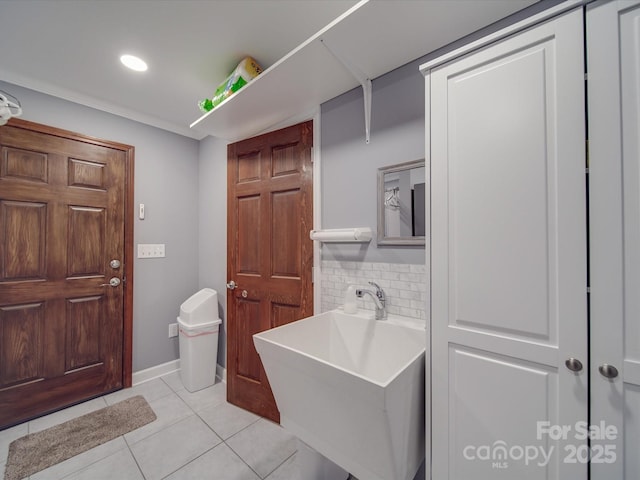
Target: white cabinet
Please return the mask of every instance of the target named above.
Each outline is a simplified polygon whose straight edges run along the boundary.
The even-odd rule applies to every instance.
[[[617,456],[614,464],[594,463],[591,468],[593,479],[640,479],[640,456],[637,449],[640,444],[640,248],[640,104],[640,1],[619,1],[590,5],[587,11],[588,112],[589,121],[590,173],[589,177],[591,246],[590,257],[591,283],[591,384],[591,424],[604,423],[617,427],[616,439],[597,440],[594,445],[614,445]],[[607,379],[600,370],[605,364],[615,367],[619,375]]]
[[[587,311],[585,154],[584,79],[581,11],[576,11],[430,71],[431,239],[432,299],[431,310],[433,479],[503,478],[576,480],[586,478],[586,465],[561,463],[562,455],[552,455],[547,464],[542,457],[551,450],[563,450],[568,439],[554,440],[538,433],[538,422],[573,425],[587,419],[587,370],[573,372],[564,367],[564,359],[573,358],[587,364]],[[534,447],[540,456],[530,461],[509,454],[510,449]],[[505,447],[508,455],[502,455],[497,447]]]
[[[588,7],[585,33],[583,8],[575,9],[467,50],[446,63],[436,61],[423,67],[427,89],[427,161],[430,166],[431,272],[430,337],[430,392],[431,479],[586,479],[590,468],[592,479],[640,478],[638,447],[640,440],[640,265],[640,169],[638,139],[640,132],[640,9],[635,1],[597,3]],[[591,173],[587,175],[586,135],[591,136]],[[585,93],[585,37],[589,76],[588,97]],[[617,378],[604,378],[614,371],[606,363],[620,372]]]

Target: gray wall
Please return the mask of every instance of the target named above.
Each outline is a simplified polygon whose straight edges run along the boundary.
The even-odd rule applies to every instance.
[[[425,56],[378,78],[373,81],[371,132],[370,144],[365,144],[363,98],[362,90],[357,88],[321,105],[322,217],[322,228],[336,228],[369,226],[375,234],[377,227],[377,168],[425,157],[425,83],[418,67],[425,62],[562,2],[564,0],[542,0],[523,10],[433,52],[425,52]],[[370,244],[325,244],[322,248],[322,260],[331,260],[423,264],[425,260],[425,247],[407,247],[377,246],[374,238]]]
[[[370,244],[324,244],[322,248],[322,260],[334,260],[423,264],[425,260],[425,247],[407,247],[377,246],[375,236],[377,225],[377,171],[379,167],[420,159],[425,157],[424,80],[418,69],[420,63],[413,62],[373,81],[371,132],[370,144],[365,144],[362,90],[358,88],[325,103],[321,108],[321,155],[322,185],[321,200],[322,228],[337,228],[369,226],[375,234]]]
[[[135,219],[134,243],[166,243],[166,258],[157,259],[134,260],[133,372],[178,359],[178,338],[168,339],[168,324],[176,321],[180,303],[198,289],[198,150],[198,141],[47,95],[0,81],[0,88],[18,98],[22,105],[24,119],[104,139],[135,146],[135,204],[146,203],[146,220]]]
[[[226,300],[227,230],[226,226],[227,212],[227,142],[214,137],[207,137],[200,142],[199,159],[199,223],[200,227],[199,236],[199,288],[211,287],[218,292],[219,313],[223,323],[219,333],[218,364],[226,368]]]

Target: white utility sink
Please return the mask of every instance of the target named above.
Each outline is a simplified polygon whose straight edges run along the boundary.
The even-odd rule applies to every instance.
[[[424,322],[392,315],[386,320],[374,320],[372,311],[365,314],[346,314],[341,310],[333,310],[254,335],[254,342],[264,366],[280,412],[282,426],[325,457],[360,479],[373,480],[412,480],[424,458],[424,372],[425,340]]]

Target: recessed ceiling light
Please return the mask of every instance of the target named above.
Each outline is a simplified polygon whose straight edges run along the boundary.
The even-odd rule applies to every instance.
[[[120,57],[120,61],[127,67],[135,71],[142,72],[148,70],[147,64],[143,60],[138,57],[131,55],[126,54]]]

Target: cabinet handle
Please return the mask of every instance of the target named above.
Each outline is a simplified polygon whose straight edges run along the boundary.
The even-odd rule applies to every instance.
[[[617,377],[619,373],[617,368],[612,365],[606,364],[602,364],[604,365],[599,366],[598,370],[604,377],[609,379],[613,379]]]
[[[582,362],[577,359],[572,357],[572,358],[567,359],[565,362],[566,367],[570,370],[574,372],[579,372],[583,369],[583,365]]]

